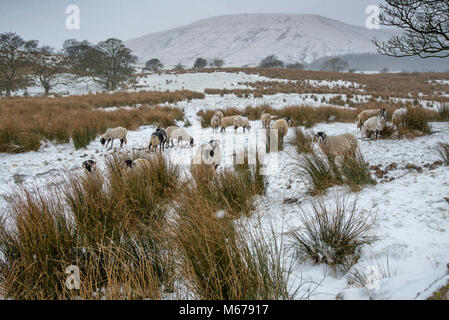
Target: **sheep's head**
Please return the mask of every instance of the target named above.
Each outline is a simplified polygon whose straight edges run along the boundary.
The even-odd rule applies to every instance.
[[[288,117],[289,118],[286,118],[287,123],[290,127],[292,125],[292,121],[290,117]]]
[[[126,160],[125,163],[126,167],[131,168],[132,168],[133,162],[132,160]]]
[[[101,137],[100,141],[102,145],[105,145],[106,141],[107,140],[103,137]]]
[[[323,132],[318,132],[315,137],[316,137],[316,140],[320,143],[324,143],[326,139],[327,135]]]

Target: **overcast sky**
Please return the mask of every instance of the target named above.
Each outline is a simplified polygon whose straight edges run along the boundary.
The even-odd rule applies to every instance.
[[[151,33],[161,31],[191,23],[201,19],[221,15],[244,13],[280,13],[303,14],[317,14],[355,25],[364,25],[367,18],[365,12],[366,6],[379,4],[379,0],[157,0],[7,0],[0,0],[0,33],[7,32],[16,32],[27,40],[36,39],[42,44],[49,45],[59,49],[65,39],[73,38],[81,40],[87,39],[92,42],[97,42],[112,37],[127,40]],[[77,5],[80,10],[80,30],[67,30],[66,25],[66,9],[67,5]]]

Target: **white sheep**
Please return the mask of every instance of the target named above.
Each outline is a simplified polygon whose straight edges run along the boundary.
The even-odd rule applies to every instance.
[[[218,129],[220,125],[221,120],[219,116],[218,115],[214,115],[211,119],[211,125],[213,129],[213,132],[218,132]]]
[[[192,137],[186,132],[184,128],[179,128],[177,129],[176,129],[171,132],[172,146],[174,145],[173,142],[174,139],[178,139],[178,144],[183,141],[187,141],[189,142],[191,147],[193,147],[194,141],[193,137]]]
[[[221,120],[224,116],[223,112],[221,111],[216,111],[214,115],[215,116],[216,116]]]
[[[277,132],[282,140],[286,134],[287,135],[289,127],[290,124],[291,126],[291,119],[289,118],[285,118],[287,119],[280,119],[275,122],[272,128],[279,131]]]
[[[177,126],[171,126],[165,129],[167,136],[167,143],[170,142],[171,137],[171,133],[175,130],[180,128]]]
[[[226,128],[233,125],[234,118],[238,116],[239,115],[233,115],[235,116],[230,116],[222,118],[221,121],[221,131],[219,132],[222,132],[226,130]]]
[[[264,129],[268,129],[270,127],[271,119],[271,114],[267,113],[263,113],[261,116],[261,119],[262,125]]]
[[[191,164],[198,165],[204,164],[207,165],[213,165],[216,170],[220,164],[222,160],[222,156],[221,152],[220,141],[218,140],[211,140],[209,143],[201,145],[197,149],[194,157]]]
[[[316,136],[317,141],[319,146],[323,152],[327,155],[334,156],[348,154],[355,154],[357,150],[358,146],[358,142],[356,136],[352,134],[348,133],[343,134],[338,136],[328,136],[323,132],[319,132]]]
[[[245,129],[248,129],[248,132],[251,128],[251,126],[247,117],[238,116],[234,118],[233,123],[235,131],[237,131],[239,127],[243,127],[243,132],[245,132]]]
[[[374,140],[377,140],[380,134],[384,129],[386,125],[386,117],[387,117],[385,109],[383,109],[381,115],[368,119],[364,124],[362,129],[363,135],[367,138],[373,134],[374,132]]]
[[[357,128],[360,128],[361,131],[364,124],[369,118],[380,115],[380,113],[383,111],[380,109],[367,109],[369,110],[365,110],[358,114],[357,119]]]
[[[111,149],[113,147],[113,143],[115,139],[119,139],[121,142],[120,148],[121,146],[122,148],[123,144],[123,143],[127,144],[127,133],[128,133],[127,129],[126,129],[122,127],[116,127],[118,128],[111,129],[107,129],[107,131],[101,136],[100,141],[103,146],[106,142],[106,147],[108,146],[111,141],[112,141],[111,145]]]
[[[406,117],[408,113],[408,109],[406,108],[401,108],[396,110],[395,110],[392,116],[392,120],[394,127],[395,125],[398,130],[399,128],[399,124],[404,125],[404,122]]]

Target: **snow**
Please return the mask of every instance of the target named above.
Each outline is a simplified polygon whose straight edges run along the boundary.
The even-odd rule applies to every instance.
[[[371,141],[359,140],[360,147],[366,161],[372,165],[380,164],[384,167],[393,162],[397,163],[399,169],[388,173],[394,181],[364,188],[361,192],[351,195],[352,199],[357,198],[357,207],[360,212],[375,217],[375,224],[371,234],[377,237],[377,241],[363,247],[361,257],[355,267],[365,268],[373,265],[373,259],[384,265],[388,262],[392,272],[389,278],[376,279],[374,288],[359,288],[349,285],[347,275],[335,274],[324,265],[314,265],[308,261],[297,264],[290,278],[290,286],[293,291],[301,279],[319,284],[310,299],[380,299],[425,299],[448,280],[446,265],[449,261],[449,204],[442,198],[449,197],[449,171],[447,167],[440,167],[434,170],[424,168],[422,173],[406,169],[406,165],[410,163],[423,167],[440,159],[435,147],[440,142],[449,143],[449,123],[431,123],[433,134],[411,140],[385,140]],[[13,177],[24,179],[24,186],[38,186],[41,190],[45,186],[57,185],[68,171],[77,175],[83,172],[81,165],[86,159],[96,159],[100,171],[104,168],[104,158],[114,152],[131,153],[135,150],[147,150],[149,138],[155,126],[145,126],[128,134],[128,144],[121,150],[116,140],[115,150],[106,150],[97,139],[84,150],[74,150],[73,144],[56,145],[48,141],[39,151],[20,154],[0,154],[1,169],[0,174],[0,212],[5,212],[7,195],[18,188]],[[192,159],[194,150],[202,143],[218,138],[223,148],[223,167],[232,166],[233,152],[262,142],[264,136],[260,121],[251,121],[251,133],[243,133],[241,128],[236,134],[231,127],[224,133],[213,133],[211,128],[202,129],[196,115],[197,110],[231,107],[241,108],[266,104],[276,108],[306,103],[318,107],[324,105],[311,99],[309,95],[287,94],[279,94],[260,98],[239,98],[233,95],[207,95],[205,100],[183,101],[175,104],[185,110],[187,118],[193,125],[185,130],[195,138],[195,148],[191,148],[186,144],[166,151],[166,155],[186,169]],[[264,228],[274,225],[277,234],[287,242],[286,232],[301,225],[299,214],[310,209],[310,197],[301,198],[301,204],[282,204],[285,198],[300,197],[304,182],[292,170],[294,149],[286,143],[285,150],[278,153],[265,155],[268,189],[267,196],[257,197],[255,214],[250,219],[261,219]],[[159,90],[175,90],[185,85],[187,89],[200,91],[205,88],[237,88],[239,82],[263,81],[261,77],[242,74],[228,74],[222,73],[208,74],[197,73],[176,76],[170,75],[145,77],[140,83],[150,87],[155,86]],[[313,129],[332,135],[350,132],[360,136],[360,132],[353,123],[317,124]],[[344,192],[339,188],[332,188],[324,197],[325,201],[331,202],[335,192]],[[294,134],[291,128],[286,141]],[[334,95],[323,95],[328,98]]]

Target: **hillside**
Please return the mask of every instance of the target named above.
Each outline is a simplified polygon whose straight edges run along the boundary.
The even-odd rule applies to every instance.
[[[127,41],[126,45],[132,49],[134,54],[143,62],[151,58],[158,58],[168,67],[181,63],[187,66],[191,66],[196,58],[203,57],[207,59],[220,58],[224,60],[226,66],[255,66],[264,58],[269,55],[274,54],[287,63],[296,62],[310,63],[322,57],[348,54],[369,53],[376,53],[376,48],[371,42],[372,38],[386,39],[391,36],[392,32],[381,30],[369,30],[363,27],[350,25],[331,19],[316,15],[284,14],[241,14],[215,17],[198,21],[189,25],[180,27],[166,31],[147,35]]]

